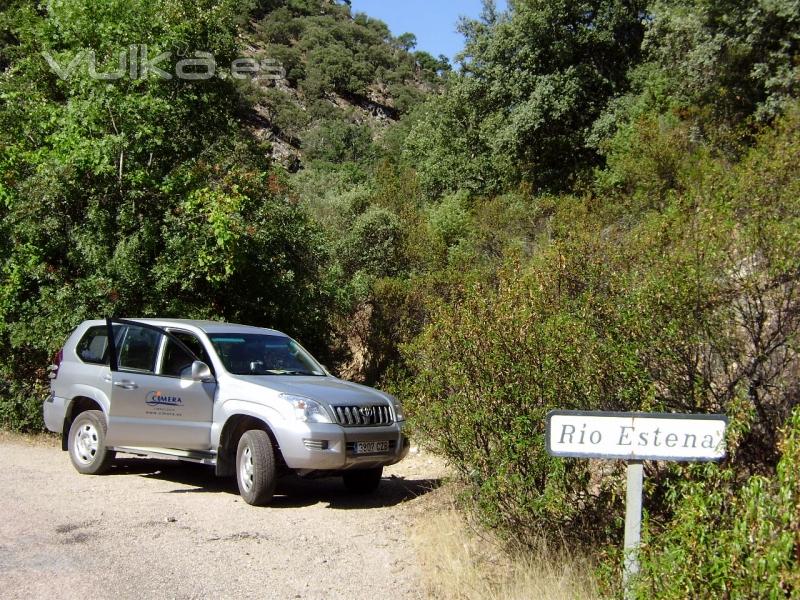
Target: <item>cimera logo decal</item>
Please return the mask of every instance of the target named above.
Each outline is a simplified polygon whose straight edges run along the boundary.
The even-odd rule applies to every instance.
[[[160,391],[154,391],[149,393],[148,392],[146,403],[149,406],[182,406],[182,399],[179,397],[166,395]]]

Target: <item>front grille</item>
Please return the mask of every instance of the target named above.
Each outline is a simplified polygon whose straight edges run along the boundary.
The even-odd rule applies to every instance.
[[[383,426],[391,424],[393,421],[389,405],[373,405],[371,406],[334,406],[333,409],[337,423],[343,426]]]

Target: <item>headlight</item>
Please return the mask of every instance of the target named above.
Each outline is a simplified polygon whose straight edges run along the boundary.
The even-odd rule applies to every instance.
[[[294,410],[294,414],[298,421],[314,423],[333,423],[327,412],[322,405],[315,401],[306,397],[287,394],[281,394],[281,398],[290,402]]]
[[[394,408],[395,416],[396,421],[400,422],[401,421],[405,421],[405,418],[403,408],[399,401],[392,399],[392,403]]]

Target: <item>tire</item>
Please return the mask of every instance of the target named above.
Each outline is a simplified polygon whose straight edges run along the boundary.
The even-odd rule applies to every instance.
[[[79,414],[71,424],[68,436],[68,448],[71,461],[76,470],[81,474],[99,475],[108,471],[115,457],[115,452],[105,446],[106,433],[107,429],[104,414],[99,410],[89,410]]]
[[[374,493],[378,488],[382,480],[383,466],[371,469],[346,471],[343,475],[344,484],[347,490],[353,493],[364,495]]]
[[[276,468],[274,451],[270,437],[264,430],[249,430],[242,435],[238,445],[236,459],[236,467],[237,481],[240,494],[244,501],[253,506],[266,506],[273,498],[276,482]]]

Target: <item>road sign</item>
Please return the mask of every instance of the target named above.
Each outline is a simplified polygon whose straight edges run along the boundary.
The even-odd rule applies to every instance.
[[[631,583],[639,571],[638,553],[641,539],[643,472],[642,460],[657,460],[695,462],[721,460],[725,455],[725,436],[728,420],[724,415],[697,415],[654,413],[629,413],[566,411],[550,411],[546,421],[546,449],[552,456],[604,459],[621,459],[627,461],[627,478],[623,584],[626,599],[632,597]]]
[[[695,415],[652,413],[622,413],[567,411],[552,411],[547,418],[547,451],[554,456],[630,460],[657,460],[694,462],[720,460],[725,455],[724,438],[728,418],[720,415]]]

